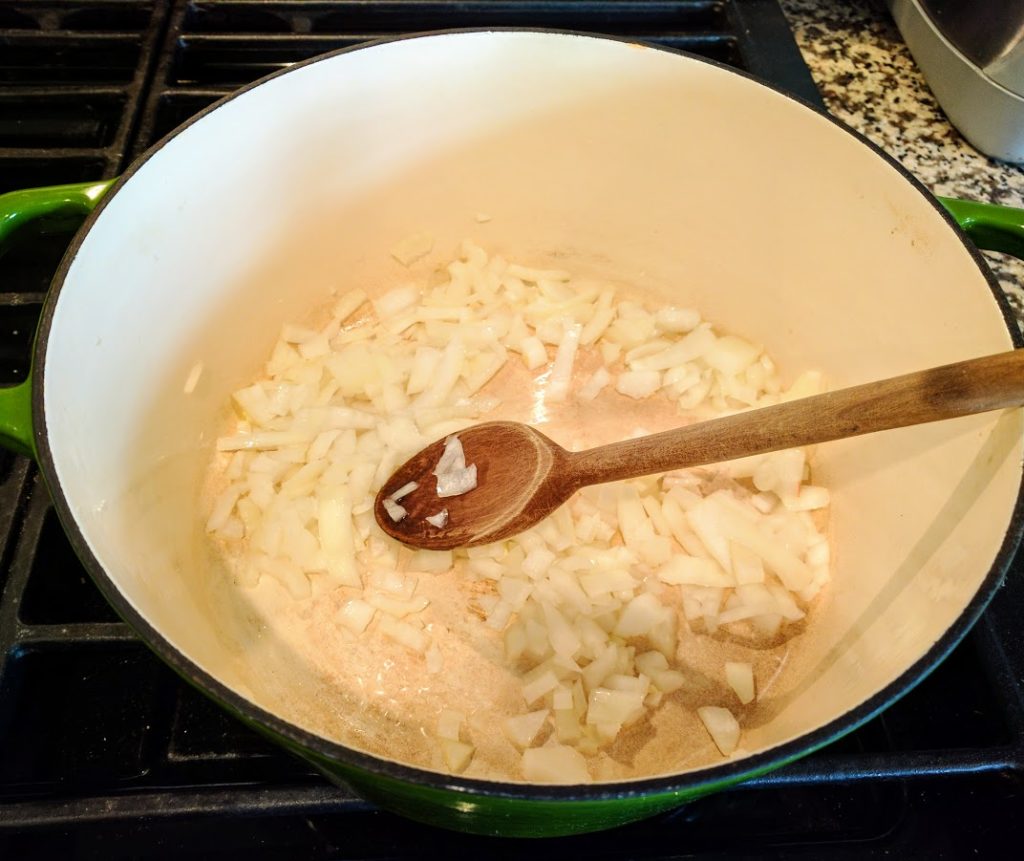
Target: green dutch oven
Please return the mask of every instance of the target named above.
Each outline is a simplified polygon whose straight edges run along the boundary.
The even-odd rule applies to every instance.
[[[816,478],[832,488],[833,581],[791,651],[786,672],[760,701],[743,731],[747,755],[620,782],[565,787],[484,781],[420,770],[323,735],[345,700],[274,636],[271,623],[231,609],[204,538],[199,490],[229,393],[257,373],[283,321],[301,318],[340,285],[385,285],[401,275],[387,251],[397,239],[426,227],[448,248],[468,234],[497,253],[642,282],[663,299],[700,308],[707,318],[765,345],[785,375],[813,366],[841,387],[1022,345],[1006,302],[974,245],[1024,256],[1024,213],[993,206],[933,198],[893,160],[827,116],[743,75],[695,57],[613,39],[569,33],[499,31],[428,34],[334,53],[265,79],[206,111],[153,148],[116,181],[15,192],[0,198],[0,242],[30,221],[86,218],[54,281],[42,314],[29,382],[0,392],[0,431],[6,446],[37,459],[74,548],[107,599],[165,662],[236,716],[377,804],[422,821],[477,833],[546,836],[601,829],[636,820],[784,765],[853,730],[911,688],[945,657],[978,617],[1001,582],[1022,531],[1022,421],[1017,410],[834,443],[820,450]],[[205,368],[195,391],[185,395],[182,384],[197,361]]]

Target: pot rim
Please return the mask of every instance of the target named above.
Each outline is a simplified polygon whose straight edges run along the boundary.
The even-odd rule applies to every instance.
[[[887,686],[857,706],[806,734],[749,756],[685,772],[636,779],[577,785],[554,785],[490,781],[435,772],[372,755],[316,735],[256,705],[220,682],[173,646],[122,594],[93,554],[72,513],[57,476],[50,445],[44,408],[45,364],[53,316],[71,266],[95,221],[118,192],[153,155],[187,128],[221,106],[279,76],[344,54],[409,40],[471,34],[528,33],[609,41],[641,46],[704,63],[746,79],[805,107],[864,145],[894,169],[933,206],[978,266],[1003,316],[1014,347],[1024,347],[1024,342],[1006,297],[978,249],[969,241],[959,225],[922,182],[880,147],[821,108],[747,72],[689,52],[627,37],[554,28],[488,27],[426,31],[381,38],[318,55],[253,81],[197,113],[146,150],[129,166],[87,218],[69,246],[54,277],[41,312],[33,359],[33,415],[39,463],[61,522],[76,553],[105,598],[153,651],[185,680],[204,691],[235,714],[318,756],[368,774],[456,793],[524,801],[592,801],[708,791],[781,767],[838,739],[866,723],[919,684],[946,658],[981,616],[1006,575],[1024,531],[1024,467],[1007,532],[992,565],[974,596],[944,634],[920,657]]]

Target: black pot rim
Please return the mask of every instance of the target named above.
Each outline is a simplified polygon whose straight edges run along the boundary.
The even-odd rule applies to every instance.
[[[367,754],[309,732],[248,701],[210,675],[173,646],[121,593],[93,554],[73,515],[57,476],[48,436],[44,402],[46,355],[53,316],[71,266],[93,224],[116,194],[155,153],[186,129],[216,109],[268,81],[301,68],[356,51],[409,40],[461,34],[536,33],[634,44],[704,63],[746,79],[805,107],[859,141],[894,169],[932,205],[977,264],[1003,316],[1015,348],[1024,346],[1008,301],[976,247],[967,238],[955,220],[917,178],[882,149],[817,106],[745,72],[688,52],[624,37],[562,29],[510,28],[464,28],[405,34],[350,46],[300,62],[253,82],[201,111],[144,152],[121,176],[85,222],[70,245],[53,280],[40,317],[33,364],[33,423],[38,459],[59,516],[76,553],[107,600],[152,650],[181,676],[236,713],[317,756],[373,776],[462,794],[526,801],[598,801],[710,790],[781,766],[826,745],[866,723],[912,689],[940,664],[973,626],[995,594],[1012,561],[1024,529],[1024,473],[1005,538],[982,585],[954,622],[922,657],[901,673],[894,681],[856,707],[802,736],[753,755],[688,772],[625,781],[568,786],[486,781],[429,771]]]

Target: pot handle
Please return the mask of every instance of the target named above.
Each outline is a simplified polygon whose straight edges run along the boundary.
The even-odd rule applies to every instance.
[[[78,225],[95,207],[112,185],[114,180],[99,181],[12,191],[0,196],[0,257],[6,252],[12,237],[20,228],[32,222],[38,222],[46,230],[67,230]],[[26,380],[16,385],[0,388],[0,445],[22,455],[35,456],[34,434],[32,424],[31,372]]]
[[[1010,207],[953,198],[939,197],[939,201],[949,212],[972,241],[981,249],[1003,252],[1024,260],[1024,210]]]

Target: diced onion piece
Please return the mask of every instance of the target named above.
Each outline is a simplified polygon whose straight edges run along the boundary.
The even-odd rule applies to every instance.
[[[408,395],[417,395],[425,390],[433,377],[439,365],[442,355],[441,350],[428,346],[421,346],[416,349],[411,372],[405,390]]]
[[[553,696],[552,704],[555,711],[571,711],[573,708],[573,699],[571,690],[563,685],[555,690]]]
[[[705,498],[686,511],[686,518],[690,527],[717,562],[726,571],[731,571],[732,567],[729,540],[723,530],[719,508],[709,503],[709,499]]]
[[[757,524],[735,511],[712,495],[704,500],[703,505],[710,506],[711,516],[716,520],[726,542],[731,541],[741,544],[762,558],[765,563],[780,579],[789,591],[799,591],[807,586],[811,579],[811,572],[807,565],[792,553],[784,544],[768,534]]]
[[[526,650],[527,642],[526,629],[522,624],[517,623],[508,627],[505,632],[504,637],[505,652],[507,660],[511,663],[517,662]]]
[[[780,396],[780,401],[785,402],[818,394],[824,390],[824,381],[821,373],[817,371],[808,371],[801,374],[794,382],[791,387]]]
[[[544,547],[537,547],[529,552],[522,563],[522,569],[525,574],[532,578],[536,578],[546,573],[551,564],[555,561],[555,554]]]
[[[683,687],[685,683],[685,676],[681,672],[669,669],[657,670],[652,673],[651,677],[658,690],[665,694],[669,694]]]
[[[407,516],[407,510],[390,498],[385,498],[382,502],[383,506],[393,522],[399,522]]]
[[[445,440],[445,445],[440,459],[433,472],[434,476],[439,476],[444,473],[454,470],[464,469],[466,466],[463,446],[457,435],[453,435]]]
[[[221,529],[229,518],[245,488],[241,483],[234,483],[221,493],[216,500],[206,526],[207,531],[215,532]]]
[[[661,616],[646,635],[651,646],[664,654],[667,658],[674,659],[678,648],[678,620],[677,613],[672,607],[662,607]]]
[[[555,402],[564,401],[568,395],[576,353],[579,344],[582,327],[577,323],[567,328],[559,343],[548,384],[547,399]]]
[[[578,718],[574,710],[570,709],[556,709],[554,712],[555,734],[558,741],[564,744],[572,744],[580,740],[582,733]]]
[[[448,518],[448,511],[446,507],[433,515],[425,517],[425,521],[436,528],[442,528],[447,524]]]
[[[739,662],[725,662],[725,669],[726,681],[735,692],[741,703],[745,705],[753,701],[755,693],[753,670],[751,663]]]
[[[520,342],[519,349],[524,363],[529,370],[533,370],[547,363],[548,359],[547,350],[543,342],[535,336],[528,336]]]
[[[805,614],[798,606],[789,592],[777,583],[770,583],[767,586],[769,592],[773,598],[776,606],[785,619],[792,621],[796,621],[803,618]]]
[[[631,363],[631,369],[636,370],[652,370],[661,371],[676,367],[692,361],[702,356],[714,343],[716,339],[715,335],[707,325],[700,325],[677,342],[659,353],[639,359]]]
[[[445,347],[430,384],[419,395],[413,404],[418,408],[440,406],[449,396],[462,373],[465,362],[465,347],[460,337],[454,337]]]
[[[590,598],[596,599],[613,592],[620,592],[634,589],[637,584],[633,577],[627,570],[617,569],[605,569],[596,571],[579,574],[579,584]]]
[[[579,635],[569,623],[555,605],[545,602],[542,607],[552,648],[557,654],[572,658],[581,648],[582,643]]]
[[[755,361],[761,352],[760,348],[738,337],[731,335],[725,335],[718,338],[705,352],[702,357],[705,363],[710,367],[727,375],[734,375],[738,374]]]
[[[727,756],[734,752],[738,746],[740,734],[740,727],[736,719],[728,709],[714,706],[705,706],[697,709],[698,715],[721,753]]]
[[[755,471],[753,477],[754,485],[761,491],[774,491],[781,497],[795,497],[799,492],[805,465],[805,455],[802,449],[789,449],[769,454]]]
[[[669,306],[658,310],[655,315],[655,325],[661,332],[680,333],[685,333],[694,329],[701,321],[700,314],[694,310]]]
[[[564,745],[550,745],[524,751],[522,761],[523,774],[526,780],[537,783],[580,784],[589,783],[591,779],[584,756],[575,748]]]
[[[333,309],[333,314],[340,322],[344,322],[350,316],[366,301],[367,297],[366,293],[361,289],[356,288],[351,290],[346,293],[338,300]]]
[[[612,379],[611,375],[605,367],[601,366],[586,380],[578,392],[578,396],[584,400],[593,400],[610,383]]]
[[[520,748],[529,748],[543,727],[549,714],[549,709],[542,709],[506,719],[503,723],[503,729],[510,740]]]
[[[732,561],[736,584],[741,585],[756,583],[763,583],[765,579],[764,567],[761,558],[740,544],[730,543],[730,554]]]
[[[801,487],[796,497],[788,497],[783,499],[786,508],[792,511],[809,511],[827,507],[830,503],[830,491],[825,487],[805,485]]]
[[[471,761],[475,748],[471,745],[456,740],[441,738],[440,743],[445,762],[449,770],[454,773],[461,773]]]
[[[656,672],[662,670],[667,670],[669,666],[666,657],[658,651],[649,651],[636,656],[635,661],[637,670],[650,677]]]
[[[457,436],[452,434],[445,442],[445,447],[437,465],[432,473],[437,477],[436,492],[439,498],[461,495],[477,487],[477,472],[475,463],[466,467],[463,447]]]
[[[657,571],[657,576],[662,582],[672,585],[691,585],[729,587],[735,585],[734,579],[712,560],[688,556],[676,555]]]
[[[418,484],[414,481],[410,481],[391,494],[389,498],[396,502],[400,501],[402,498],[418,488]]]
[[[654,370],[634,370],[624,372],[619,375],[615,384],[616,391],[622,394],[635,399],[644,399],[654,394],[661,386],[661,373]]]
[[[643,694],[639,691],[627,691],[598,687],[591,692],[588,703],[586,722],[591,725],[608,724],[619,726],[629,723],[643,714]]]
[[[354,633],[359,634],[365,630],[371,621],[376,611],[372,605],[360,599],[352,599],[345,604],[339,613],[338,622]]]
[[[532,704],[545,695],[557,688],[559,684],[559,680],[553,672],[549,670],[540,675],[535,679],[527,683],[522,686],[522,693],[527,704]]]
[[[463,713],[449,709],[444,709],[439,716],[437,733],[442,738],[458,741],[461,727],[465,720],[465,716]]]
[[[333,491],[321,494],[317,510],[318,533],[320,544],[330,576],[343,585],[357,587],[361,586],[361,579],[355,563],[355,537],[353,533],[352,511],[348,496],[344,491]]]
[[[477,466],[473,464],[461,469],[453,469],[438,475],[436,491],[438,498],[446,498],[464,494],[476,488],[477,484]]]
[[[626,605],[615,626],[614,633],[624,638],[646,635],[664,616],[664,608],[657,596],[651,593],[644,593],[634,598]]]

